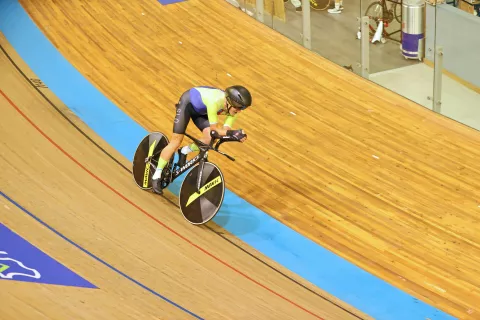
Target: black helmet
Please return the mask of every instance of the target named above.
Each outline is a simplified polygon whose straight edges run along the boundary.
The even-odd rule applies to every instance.
[[[250,93],[245,87],[238,85],[234,85],[236,86],[231,86],[227,88],[226,87],[225,93],[226,91],[226,98],[229,104],[236,108],[243,110],[250,106],[252,103],[252,98]]]

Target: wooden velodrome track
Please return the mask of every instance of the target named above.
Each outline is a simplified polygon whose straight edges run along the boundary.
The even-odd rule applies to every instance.
[[[431,112],[356,76],[289,41],[273,31],[242,14],[223,1],[204,2],[193,0],[170,6],[161,6],[153,0],[139,2],[122,0],[64,2],[21,0],[22,4],[40,28],[64,56],[108,97],[146,129],[170,132],[173,104],[185,89],[193,85],[225,85],[245,82],[253,92],[255,107],[243,115],[239,123],[249,134],[248,144],[225,147],[240,159],[233,167],[220,157],[215,158],[224,171],[231,190],[249,202],[325,247],[411,294],[459,318],[478,318],[480,301],[480,218],[480,133]],[[105,160],[104,166],[95,163],[94,168],[117,184],[122,192],[135,197],[147,211],[155,205],[153,200],[131,188],[131,181]],[[172,236],[145,221],[146,229],[156,236],[143,241],[160,241],[170,248],[179,245]],[[218,242],[209,242],[202,231],[198,230],[190,236],[219,254],[225,250]],[[182,246],[182,250],[192,250],[179,256],[172,248],[169,252],[178,265],[188,266],[190,254],[198,254],[195,250]],[[320,313],[325,312],[311,293],[301,292],[305,307]],[[208,285],[204,290],[222,290],[226,301],[238,291],[224,282],[213,289]],[[53,126],[46,128],[68,146],[74,142],[63,137],[74,130],[59,134]],[[263,299],[277,299],[250,283],[249,289]],[[182,229],[180,218],[173,214],[165,218],[169,225]],[[297,311],[284,305],[285,310],[262,309],[258,315]],[[106,205],[106,216],[94,217],[101,223],[116,221]],[[87,230],[73,230],[71,235],[88,243]],[[278,290],[287,293],[290,282],[279,278]],[[101,188],[86,183],[89,178],[81,176],[83,181],[74,188]],[[234,260],[254,274],[262,270]],[[124,217],[117,222],[119,230],[128,223]],[[199,302],[198,309],[207,312],[207,304]],[[241,33],[243,41],[231,34],[235,32]],[[309,315],[298,311],[294,318]],[[117,234],[108,234],[119,244]],[[85,152],[99,152],[87,147]],[[38,168],[29,174],[39,174]],[[71,146],[73,154],[79,149]]]
[[[132,185],[132,176],[80,132],[84,132],[125,166],[130,166],[127,160],[120,156],[80,122],[47,90],[38,91],[9,61],[0,51],[0,107],[2,118],[0,129],[2,148],[0,163],[2,170],[0,185],[4,193],[47,224],[83,248],[159,294],[202,318],[211,319],[369,319],[369,317],[299,279],[287,270],[225,235],[220,235],[204,227],[189,227],[175,205],[168,201],[145,192]],[[96,284],[101,289],[93,290],[9,281],[1,281],[0,297],[3,307],[0,319],[188,319],[195,317],[161,299],[105,265],[93,259],[17,208],[4,197],[0,197],[1,222],[53,257]],[[1,36],[0,43],[28,78],[35,77],[19,59]],[[72,123],[82,130],[75,129]]]

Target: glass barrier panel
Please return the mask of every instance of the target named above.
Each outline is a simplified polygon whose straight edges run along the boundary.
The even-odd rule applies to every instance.
[[[258,12],[257,7],[257,0],[224,0],[226,1],[243,12],[249,16],[254,18],[258,20],[273,29],[273,20],[272,11],[267,9],[269,8],[268,4],[274,0],[261,0],[264,4],[264,8],[262,12]]]
[[[368,25],[370,68],[369,79],[374,82],[399,94],[425,107],[432,109],[433,103],[434,70],[426,60],[431,58],[432,52],[425,51],[426,47],[425,43],[429,41],[433,42],[435,37],[435,25],[436,7],[429,4],[422,0],[362,0],[363,15],[368,18]]]
[[[480,0],[450,0],[445,3],[437,5],[435,42],[427,42],[427,47],[433,51],[434,60],[428,62],[435,71],[434,94],[434,110],[450,118],[476,129],[480,131]]]
[[[302,45],[303,16],[302,7],[302,0],[274,0],[273,6],[273,10],[275,14],[273,18],[273,29],[277,31],[288,38]]]
[[[311,50],[331,61],[357,74],[361,74],[361,42],[358,35],[360,25],[361,7],[361,0],[310,0],[311,22]]]

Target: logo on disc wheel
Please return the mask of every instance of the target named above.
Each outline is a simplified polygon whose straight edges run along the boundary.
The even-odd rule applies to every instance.
[[[219,176],[217,177],[204,185],[204,186],[200,188],[200,192],[196,192],[191,195],[188,200],[185,206],[188,207],[191,203],[202,195],[210,190],[215,186],[221,183],[222,181],[221,176]]]
[[[144,174],[143,187],[145,187],[145,189],[148,185],[148,181],[150,170],[150,165],[148,162],[145,168]],[[148,157],[151,157],[153,153],[155,147],[156,141],[155,139],[152,144],[151,144],[149,148]]]

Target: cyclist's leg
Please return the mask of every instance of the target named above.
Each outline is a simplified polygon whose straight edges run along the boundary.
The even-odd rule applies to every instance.
[[[208,119],[208,116],[204,115],[206,116],[202,116],[194,118],[193,120],[198,129],[202,132],[203,135],[201,139],[198,139],[201,141],[206,144],[209,144],[211,140],[210,133],[210,123]]]
[[[168,163],[170,159],[174,153],[179,147],[184,138],[184,134],[173,133],[171,139],[169,143],[162,151],[160,155],[157,167],[157,169],[154,174],[152,178],[153,179],[159,179],[164,168]]]
[[[199,140],[206,144],[209,144],[211,139],[210,136],[210,124],[207,115],[199,115],[197,116],[192,116],[192,119],[198,129],[202,132],[203,136]],[[193,151],[199,151],[198,147],[195,143],[191,143],[191,144],[183,147],[179,153],[180,161],[180,166],[182,166],[186,159],[186,155]]]
[[[191,117],[191,110],[192,110],[188,91],[182,95],[178,104],[177,104],[175,120],[174,119],[173,133],[171,139],[169,143],[162,151],[160,155],[156,170],[152,178],[152,185],[155,192],[160,193],[162,192],[158,187],[159,178],[160,178],[163,170],[176,150],[178,149],[180,145],[183,140],[184,134]]]
[[[201,141],[206,144],[209,144],[211,141],[210,130],[210,126],[206,127],[202,130],[203,135],[201,139],[198,139]]]

